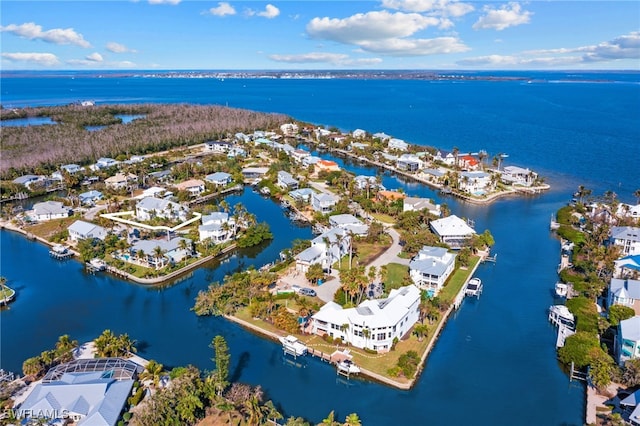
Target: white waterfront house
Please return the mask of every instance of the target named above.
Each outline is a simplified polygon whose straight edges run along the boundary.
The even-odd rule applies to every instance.
[[[396,138],[391,138],[388,142],[388,149],[391,150],[406,151],[408,148],[408,143],[400,139]]]
[[[460,190],[465,191],[471,194],[484,194],[490,189],[491,181],[491,175],[482,171],[464,171],[460,173],[458,183]]]
[[[607,306],[610,307],[617,304],[629,307],[635,310],[636,314],[640,314],[640,281],[631,279],[624,279],[612,278],[609,285],[608,297],[607,302]]]
[[[624,255],[631,255],[640,254],[640,227],[622,226],[616,226],[611,228],[610,233],[610,243],[617,246],[621,247],[622,253]]]
[[[452,152],[447,151],[443,150],[438,150],[434,156],[434,160],[450,166],[454,166],[456,159]]]
[[[501,180],[505,183],[512,185],[530,186],[534,183],[537,178],[537,174],[529,169],[516,166],[505,166],[501,173]]]
[[[203,215],[201,219],[202,223],[198,228],[200,241],[210,240],[216,243],[220,243],[226,241],[232,237],[233,237],[235,229],[235,220],[229,216],[229,214],[225,212],[215,212],[208,215]]]
[[[323,193],[313,193],[311,199],[311,205],[314,210],[321,213],[326,214],[332,212],[335,205],[338,203],[339,199],[337,196],[331,194]]]
[[[277,172],[277,185],[283,189],[288,190],[296,190],[299,186],[299,182],[288,172],[281,170]]]
[[[411,154],[403,154],[397,158],[396,163],[396,169],[411,172],[416,172],[423,168],[424,163],[420,158],[415,155]]]
[[[280,128],[284,136],[290,137],[294,137],[298,134],[299,128],[297,124],[295,123],[285,123],[280,126]]]
[[[444,243],[453,249],[461,249],[469,239],[476,233],[474,229],[469,226],[464,220],[454,215],[452,215],[444,218],[435,220],[430,222],[430,226],[432,230],[440,239]]]
[[[628,360],[635,359],[640,357],[640,316],[635,316],[633,317],[619,322],[618,329],[615,345],[616,353],[619,365],[623,365]]]
[[[305,203],[309,203],[314,192],[311,188],[302,188],[289,192],[288,195],[295,201],[299,201]]]
[[[102,157],[97,160],[95,165],[98,169],[102,169],[116,166],[121,162],[114,160],[116,159],[106,157]]]
[[[350,214],[337,214],[329,217],[329,223],[331,227],[340,228],[355,235],[363,236],[368,234],[368,226],[359,219],[354,216]]]
[[[24,175],[17,178],[11,182],[22,185],[31,190],[31,185],[38,184],[36,183],[42,182],[44,185],[46,182],[46,177],[42,175],[35,175],[27,174],[29,175]]]
[[[232,178],[231,174],[224,172],[218,172],[207,175],[205,178],[206,181],[216,186],[216,187],[225,186],[232,182]]]
[[[366,137],[366,131],[362,129],[357,129],[352,132],[352,137],[357,139],[361,139],[365,137]]]
[[[640,204],[634,205],[624,203],[620,203],[616,211],[616,216],[620,218],[630,217],[633,218],[640,218]]]
[[[366,300],[356,307],[344,309],[335,302],[328,302],[317,313],[312,316],[312,332],[319,335],[328,335],[335,339],[340,339],[344,342],[359,348],[366,348],[380,352],[386,352],[390,350],[395,341],[399,340],[410,331],[419,318],[419,306],[421,298],[420,290],[412,284],[398,289],[392,289],[388,298],[380,299]]]
[[[614,272],[613,276],[616,278],[636,278],[640,277],[640,254],[636,255],[629,255],[614,261]]]
[[[268,172],[270,170],[266,167],[247,167],[241,170],[244,178],[247,179],[259,179],[263,178]]]
[[[441,208],[439,204],[434,204],[431,200],[426,198],[412,197],[405,197],[403,203],[403,212],[410,211],[416,211],[427,210],[431,214],[437,216],[441,216]]]
[[[229,141],[221,141],[217,140],[215,141],[209,141],[205,142],[204,147],[204,151],[206,152],[219,153],[223,153],[228,152],[232,145]]]
[[[33,207],[33,214],[29,216],[38,221],[46,221],[54,219],[65,218],[70,216],[72,210],[68,207],[64,206],[62,202],[54,201],[45,201],[43,202],[35,203]]]
[[[447,279],[451,275],[455,268],[455,260],[456,254],[450,253],[446,248],[438,247],[424,246],[413,259],[409,262],[409,274],[415,285],[421,289],[426,290],[430,297],[436,296],[445,284]]]
[[[78,220],[68,227],[69,239],[72,241],[78,241],[86,239],[95,239],[104,240],[107,235],[107,230],[101,226],[91,223],[79,220]]]
[[[188,208],[182,205],[165,199],[161,199],[153,197],[146,197],[139,201],[136,206],[136,218],[141,221],[147,221],[156,217],[171,220],[183,221],[186,220]]]
[[[351,245],[351,239],[347,231],[340,228],[332,228],[311,240],[311,246],[295,256],[296,262],[296,270],[305,274],[311,264],[321,264],[324,270],[331,270],[332,265],[348,253]]]
[[[149,266],[158,269],[165,267],[169,264],[178,262],[192,255],[192,241],[186,238],[176,237],[169,241],[163,240],[139,240],[129,248],[130,256],[124,260],[131,259],[144,260]],[[159,256],[158,252],[162,253]]]
[[[78,195],[79,201],[80,199],[81,204],[92,204],[102,199],[103,198],[103,194],[99,191],[95,190],[92,190],[85,192]]]

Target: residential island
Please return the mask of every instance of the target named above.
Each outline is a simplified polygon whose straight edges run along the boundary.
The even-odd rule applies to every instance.
[[[294,121],[287,117],[215,107],[129,105],[101,107],[89,104],[60,107],[2,111],[2,118],[53,117],[52,124],[22,127],[3,127],[4,139],[16,148],[2,165],[2,226],[50,245],[52,256],[62,259],[77,257],[92,273],[110,273],[135,282],[150,285],[168,285],[193,269],[236,249],[257,246],[273,237],[268,223],[257,223],[255,215],[240,203],[230,206],[224,196],[251,189],[280,203],[293,220],[310,223],[317,235],[312,239],[296,241],[276,259],[260,268],[236,272],[198,294],[193,309],[197,315],[222,315],[282,343],[285,355],[312,355],[333,363],[339,372],[359,374],[401,389],[411,388],[449,315],[458,308],[465,294],[481,295],[481,282],[468,286],[479,263],[496,259],[489,253],[494,240],[489,230],[477,233],[470,218],[456,217],[445,205],[383,187],[380,177],[385,170],[474,203],[487,203],[504,195],[533,194],[549,188],[533,170],[503,164],[508,155],[497,153],[487,165],[488,152],[466,153],[417,146],[385,134],[356,130],[346,133]],[[378,167],[376,175],[355,175],[339,164],[337,155]],[[31,157],[28,148],[41,139],[50,138],[52,148]],[[166,116],[189,117],[195,134],[186,134],[179,118],[168,124]],[[26,210],[18,203],[35,199]],[[54,143],[64,136],[67,143]]]

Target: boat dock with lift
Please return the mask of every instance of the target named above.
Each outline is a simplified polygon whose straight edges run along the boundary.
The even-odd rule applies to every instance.
[[[63,245],[59,244],[55,244],[49,252],[50,256],[58,260],[64,260],[73,257],[73,252]]]
[[[282,345],[284,355],[292,355],[296,360],[298,356],[303,356],[308,354],[313,357],[317,357],[321,360],[336,365],[337,374],[348,378],[352,375],[359,374],[361,370],[352,360],[353,357],[348,349],[336,350],[332,354],[328,354],[316,349],[307,347],[306,345],[294,336],[288,335],[289,336],[279,338]]]
[[[482,282],[479,278],[472,278],[467,284],[466,286],[465,293],[466,296],[472,296],[478,298],[479,298],[481,294],[483,289]]]

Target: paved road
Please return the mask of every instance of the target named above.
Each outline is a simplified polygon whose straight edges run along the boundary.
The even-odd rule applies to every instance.
[[[398,263],[404,265],[408,265],[410,260],[398,257],[398,254],[402,251],[402,247],[400,244],[400,235],[395,229],[391,227],[387,227],[387,233],[392,237],[392,243],[390,247],[383,253],[377,258],[367,266],[375,266],[379,268],[380,266],[389,264],[390,263]]]

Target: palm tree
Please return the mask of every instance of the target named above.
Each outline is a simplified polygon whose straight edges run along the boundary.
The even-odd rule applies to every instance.
[[[332,410],[326,418],[322,420],[321,425],[334,426],[338,426],[341,424],[335,420],[335,412]]]
[[[149,360],[149,362],[145,368],[145,369],[140,375],[140,380],[146,380],[148,379],[152,380],[153,385],[156,386],[158,385],[160,379],[165,373],[163,365],[154,360]]]
[[[457,147],[453,147],[452,152],[452,153],[454,157],[454,167],[457,168],[458,166],[458,162],[459,148]]]
[[[353,248],[353,242],[354,234],[351,230],[347,231],[348,240],[349,250],[349,268],[350,270],[352,266]]]
[[[338,247],[339,255],[338,257],[339,269],[341,268],[341,261],[342,255],[341,250],[342,244],[345,238],[345,235],[338,233],[337,232],[335,236],[336,238],[336,242]]]
[[[355,413],[350,413],[345,419],[345,421],[344,426],[361,426],[362,424],[360,420],[358,415]]]
[[[348,323],[345,323],[340,326],[340,331],[344,334],[346,342],[349,343],[348,334],[349,327],[350,327]]]
[[[640,204],[640,189],[636,189],[638,190],[635,190],[633,194],[636,198],[637,200],[637,204]]]
[[[164,253],[163,249],[159,246],[154,247],[154,257],[156,260],[156,269],[160,269],[161,266],[158,265],[162,264],[163,267],[164,266],[164,262],[163,257],[164,259]]]
[[[271,400],[269,400],[264,404],[264,408],[266,408],[266,418],[270,421],[274,423],[277,423],[277,421],[283,419],[283,415],[278,411]]]
[[[420,343],[423,339],[425,335],[426,336],[428,332],[428,326],[425,324],[418,324],[414,326],[414,334],[416,334]]]
[[[57,358],[59,358],[61,362],[65,362],[70,361],[73,357],[72,351],[78,347],[78,340],[71,340],[68,334],[66,334],[59,337],[55,347],[55,351]]]
[[[368,339],[370,338],[371,334],[371,330],[368,328],[364,328],[362,334],[363,332],[363,337],[365,337],[365,346],[368,346]]]

